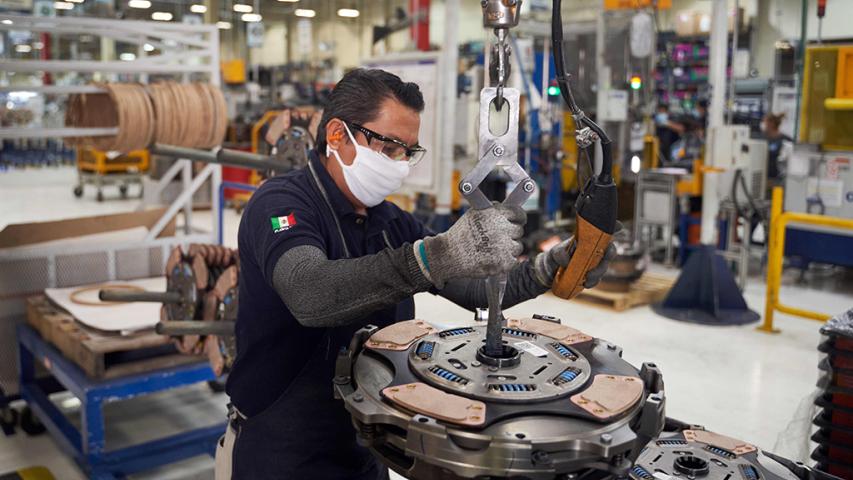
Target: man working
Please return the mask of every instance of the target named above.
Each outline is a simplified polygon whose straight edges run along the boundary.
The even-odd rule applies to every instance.
[[[427,290],[469,309],[487,305],[484,277],[509,270],[503,306],[507,308],[548,291],[559,265],[566,265],[570,257],[566,242],[528,262],[517,263],[525,215],[521,209],[501,207],[468,211],[447,232],[433,235],[411,215],[383,199],[400,188],[412,165],[426,153],[418,144],[420,114],[425,104],[416,83],[405,83],[388,71],[356,69],[344,76],[331,93],[318,128],[317,147],[306,168],[268,180],[251,198],[243,215],[239,233],[241,271],[239,311],[236,330],[238,355],[226,387],[232,402],[229,427],[217,451],[217,479],[383,479],[389,474],[367,451],[356,444],[355,433],[343,404],[333,398],[331,382],[338,350],[348,345],[355,331],[369,323],[381,327],[415,317],[413,294]],[[612,247],[600,265],[589,273],[586,286],[593,286],[605,271]]]

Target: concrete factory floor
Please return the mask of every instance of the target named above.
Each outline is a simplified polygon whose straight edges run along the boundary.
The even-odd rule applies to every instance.
[[[636,365],[649,360],[660,366],[666,383],[667,415],[739,438],[793,458],[805,452],[805,430],[792,427],[783,437],[793,436],[800,441],[776,443],[798,414],[809,413],[799,406],[814,391],[819,356],[816,347],[819,341],[818,323],[777,313],[777,327],[783,331],[773,336],[756,331],[753,325],[738,327],[710,327],[678,322],[657,316],[646,306],[619,313],[546,295],[509,310],[508,315],[550,314],[562,318],[564,323],[624,347],[624,358]],[[222,421],[227,399],[223,394],[212,394],[206,384],[105,406],[108,449]],[[5,223],[63,218],[92,214],[133,210],[136,201],[109,201],[99,204],[90,196],[75,200],[70,192],[75,173],[69,169],[46,169],[37,171],[0,173],[0,229]],[[20,432],[10,437],[0,437],[0,472],[36,465],[48,466],[58,478],[74,480],[86,478],[69,459],[63,455],[48,435],[29,437]],[[853,282],[837,274],[808,274],[804,283],[797,282],[796,272],[788,272],[781,296],[786,303],[836,313],[853,307]],[[472,315],[439,297],[420,293],[416,298],[418,317],[442,325],[457,325],[471,321]],[[212,459],[200,457],[131,478],[183,479],[212,478]],[[763,277],[752,277],[744,295],[751,308],[763,313],[765,288]],[[239,218],[232,210],[226,211],[225,236],[227,243],[234,245]],[[56,398],[73,416],[78,402],[62,394]],[[210,212],[199,212],[193,221],[200,226],[210,225]],[[678,271],[659,268],[654,271],[676,275]]]

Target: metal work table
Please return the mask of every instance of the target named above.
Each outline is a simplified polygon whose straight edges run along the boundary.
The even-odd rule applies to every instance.
[[[218,424],[115,450],[107,450],[105,443],[105,428],[102,410],[103,403],[122,400],[215,379],[207,361],[106,380],[93,380],[46,341],[28,325],[18,325],[17,338],[19,349],[19,371],[21,395],[45,426],[59,446],[77,462],[90,478],[109,480],[203,454],[214,455],[216,443],[226,428],[225,423]],[[81,401],[81,429],[75,428],[64,415],[49,399],[45,390],[40,386],[35,377],[35,362],[45,366],[60,384]]]

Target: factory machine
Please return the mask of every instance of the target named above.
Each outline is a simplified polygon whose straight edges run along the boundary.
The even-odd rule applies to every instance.
[[[661,371],[651,362],[637,368],[623,359],[621,347],[578,331],[549,314],[522,318],[505,318],[500,307],[506,276],[487,278],[488,316],[486,323],[445,329],[417,318],[380,329],[369,325],[356,333],[348,349],[339,352],[333,387],[351,415],[359,440],[389,468],[411,479],[680,479],[762,479],[833,478],[781,459],[774,459],[748,443],[666,419],[664,385]],[[503,203],[520,206],[537,188],[517,162],[519,91],[504,86],[509,67],[507,38],[511,27],[517,25],[520,0],[483,0],[484,26],[494,30],[497,39],[491,50],[490,75],[492,86],[482,89],[480,99],[479,162],[459,183],[459,190],[473,208],[492,208],[492,203],[477,186],[495,168],[503,170],[516,185]],[[594,148],[596,143],[602,148],[602,168],[583,188],[578,201],[575,252],[568,266],[558,272],[552,291],[566,300],[581,292],[587,271],[599,262],[616,228],[616,189],[612,179],[612,146],[607,134],[578,108],[572,95],[563,60],[561,1],[553,0],[552,39],[559,87],[574,121],[579,149]]]
[[[797,143],[785,167],[784,211],[815,214],[842,219],[853,219],[853,44],[809,46],[806,50],[802,105]],[[811,261],[853,267],[853,251],[850,247],[853,234],[850,230],[817,225],[794,224],[786,230],[785,255],[799,260],[799,266],[806,267]]]

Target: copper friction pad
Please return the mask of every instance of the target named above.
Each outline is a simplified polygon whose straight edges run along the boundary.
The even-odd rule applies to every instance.
[[[446,393],[423,383],[411,383],[403,385],[385,388],[381,393],[388,399],[406,409],[447,422],[467,426],[481,426],[485,421],[486,408],[485,403]]]
[[[416,340],[428,334],[436,332],[435,328],[429,324],[421,320],[408,320],[410,321],[399,322],[384,328],[373,334],[366,343],[367,348],[400,351],[408,349],[411,344]]]
[[[638,377],[598,374],[593,379],[592,385],[582,392],[572,396],[571,401],[586,411],[600,419],[607,419],[623,413],[632,407],[639,401],[644,389],[642,380]]]
[[[690,442],[697,442],[706,444],[729,451],[738,456],[756,451],[757,449],[755,446],[733,438],[711,432],[702,430],[685,430],[683,433],[686,440]]]
[[[529,331],[538,334],[556,339],[568,345],[580,343],[592,340],[593,338],[577,330],[567,326],[552,322],[530,318],[522,319],[508,319],[507,323],[508,327]]]

